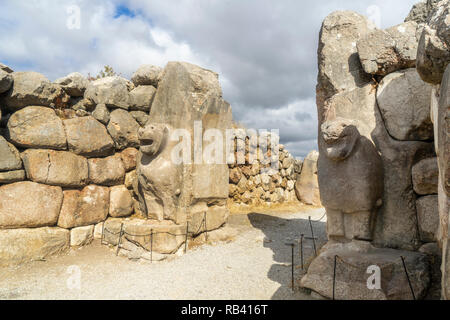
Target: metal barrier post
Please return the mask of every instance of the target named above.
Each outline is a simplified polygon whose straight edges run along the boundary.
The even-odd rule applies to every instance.
[[[118,244],[116,254],[116,256],[118,256],[120,248],[122,238],[123,234],[123,224],[122,222],[120,231],[119,235]]]
[[[185,253],[187,252],[188,242],[189,225],[189,222],[187,222],[186,230],[185,243]]]
[[[204,214],[204,224],[205,238],[206,243],[208,240],[207,222],[206,218],[207,216],[206,211]]]
[[[314,248],[315,256],[317,256],[317,252],[315,240],[313,229],[311,218],[311,216],[309,216],[309,221],[311,232],[313,243]]]
[[[293,244],[291,244],[292,254],[292,259],[291,257],[292,262],[291,273],[291,281],[292,289],[293,293],[295,291],[294,284],[294,249],[295,245]]]
[[[304,234],[301,234],[299,249],[300,253],[301,261],[301,267],[303,271],[304,269],[303,252],[303,244]]]
[[[104,245],[104,236],[105,222],[103,222],[102,227],[102,232],[101,241],[101,245]]]
[[[153,261],[153,229],[151,229],[151,253],[150,251],[151,257],[151,264]]]
[[[333,285],[332,300],[335,300],[335,290],[336,274],[337,257],[337,255],[335,255],[334,259],[334,263],[333,280]]]

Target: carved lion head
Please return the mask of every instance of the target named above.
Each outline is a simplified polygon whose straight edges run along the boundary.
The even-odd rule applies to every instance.
[[[325,142],[325,155],[329,158],[336,161],[341,161],[348,158],[354,148],[357,141],[360,136],[360,134],[354,122],[350,120],[342,118],[337,118],[334,120],[324,122],[321,127],[323,141]]]
[[[138,134],[140,142],[140,151],[144,154],[151,156],[156,155],[164,146],[165,141],[168,133],[168,129],[166,125],[162,124],[157,124],[149,122],[142,128],[140,128]]]

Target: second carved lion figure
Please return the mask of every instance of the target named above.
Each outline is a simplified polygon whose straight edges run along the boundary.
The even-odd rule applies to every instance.
[[[172,161],[171,156],[172,148],[170,138],[170,127],[164,124],[147,123],[146,126],[139,130],[140,150],[137,161],[137,176],[138,190],[141,208],[149,218],[159,220],[171,220],[176,222],[180,219],[179,214],[179,201],[182,178],[181,166],[177,165]]]
[[[360,134],[355,123],[349,119],[338,118],[322,124],[320,137],[322,146],[318,161],[318,176],[321,201],[327,211],[327,232],[330,239],[341,241],[355,239],[371,241],[373,236],[373,230],[378,209],[382,205],[383,185],[383,168],[381,158],[373,143],[368,139]]]

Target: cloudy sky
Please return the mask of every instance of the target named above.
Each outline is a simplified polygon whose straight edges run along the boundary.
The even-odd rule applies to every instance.
[[[219,73],[225,99],[231,103],[235,120],[250,128],[261,129],[279,129],[282,141],[295,156],[303,157],[311,150],[316,149],[316,134],[317,128],[315,98],[317,67],[316,55],[319,32],[322,20],[331,12],[337,10],[353,10],[367,16],[382,28],[401,23],[416,0],[314,0],[71,0],[0,0],[0,61],[19,71],[31,70],[43,73],[52,81],[73,71],[94,75],[105,65],[109,65],[128,79],[141,64],[155,64],[163,67],[168,61],[179,60],[191,62],[215,71]]]

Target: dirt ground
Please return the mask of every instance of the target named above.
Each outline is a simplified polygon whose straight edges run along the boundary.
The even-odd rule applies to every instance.
[[[0,268],[0,299],[150,299],[154,300],[193,299],[211,299],[228,300],[251,299],[261,300],[276,299],[311,299],[311,297],[300,290],[291,291],[291,247],[287,244],[300,238],[301,233],[309,237],[311,233],[308,216],[317,221],[312,223],[315,236],[319,238],[316,244],[318,248],[326,242],[324,210],[319,208],[304,207],[300,208],[278,208],[260,213],[234,214],[230,216],[229,226],[237,230],[237,235],[233,241],[205,245],[191,249],[184,255],[160,262],[133,261],[123,257],[116,257],[115,249],[102,246],[97,240],[91,245],[80,249],[72,250],[65,255],[13,268]],[[297,245],[294,250],[295,266],[295,278],[297,282],[301,272],[299,249]],[[304,250],[305,260],[310,259],[314,253],[312,241],[305,241]],[[292,209],[301,209],[293,214]]]

